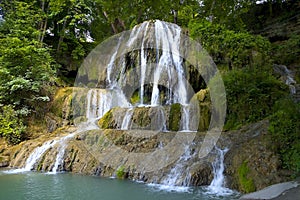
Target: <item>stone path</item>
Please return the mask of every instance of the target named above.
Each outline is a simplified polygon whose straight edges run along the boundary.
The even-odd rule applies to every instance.
[[[243,200],[300,200],[300,185],[297,181],[293,181],[291,182],[280,183],[278,184],[272,185],[266,188],[256,192],[247,194],[242,196],[240,199]]]

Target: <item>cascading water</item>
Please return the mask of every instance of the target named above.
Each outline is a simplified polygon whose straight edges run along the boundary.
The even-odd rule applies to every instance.
[[[78,130],[70,134],[59,139],[54,140],[50,140],[46,142],[41,146],[34,149],[27,159],[24,167],[20,169],[17,169],[10,172],[15,173],[29,171],[34,169],[34,165],[39,161],[46,151],[52,148],[57,150],[57,154],[54,165],[50,173],[58,173],[59,169],[63,164],[63,160],[65,152],[65,149],[67,145],[67,141],[72,138],[77,134],[89,130],[97,129],[100,128],[96,125],[95,121],[103,116],[111,107],[111,100],[114,95],[111,93],[104,90],[94,89],[90,89],[87,93],[86,106],[87,104],[86,111],[86,115],[87,121],[82,123],[78,124]],[[124,100],[119,102],[124,103]]]
[[[87,94],[87,99],[86,118],[90,120],[93,119],[101,118],[112,106],[111,104],[112,100],[112,94],[103,90],[95,89],[90,89]]]
[[[131,108],[127,110],[122,122],[121,129],[122,130],[128,130],[130,125],[131,120],[133,113],[134,109],[132,108]]]
[[[133,28],[127,41],[125,47],[121,43],[121,39],[119,39],[111,55],[108,59],[109,61],[106,68],[105,74],[105,80],[98,81],[108,83],[102,86],[106,91],[110,90],[114,91],[118,98],[111,97],[107,99],[108,108],[112,108],[117,106],[129,109],[133,107],[154,107],[168,105],[178,103],[183,106],[180,130],[190,131],[189,99],[191,98],[188,91],[189,90],[186,78],[187,75],[183,60],[180,55],[181,29],[179,26],[157,20],[145,22],[140,25]],[[137,76],[138,80],[136,80],[138,89],[139,101],[132,106],[126,99],[125,95],[129,84],[127,82],[131,77],[127,77],[130,72],[132,64],[125,63],[128,55],[128,49],[135,51],[136,59],[135,63],[136,67],[132,76]],[[131,114],[131,111],[127,111],[121,123],[116,126],[124,130],[129,129],[125,127]],[[91,90],[92,102],[88,102],[88,109],[95,105],[97,101],[97,94]],[[99,113],[95,113],[87,112],[89,116],[99,116]],[[167,91],[161,91],[160,86],[167,88]],[[117,103],[112,101],[121,101],[121,99],[126,101],[122,103]],[[145,87],[146,83],[150,88],[146,91]],[[139,48],[135,46],[138,42],[140,44]],[[148,103],[143,99],[148,98]]]
[[[207,188],[207,193],[210,194],[220,196],[224,196],[233,194],[233,191],[225,187],[224,188],[225,183],[224,170],[224,156],[228,150],[227,148],[223,149],[223,150],[215,146],[215,149],[217,153],[217,156],[215,160],[212,165],[213,167],[213,171],[214,177],[211,183]]]
[[[34,150],[27,159],[24,167],[20,169],[16,169],[11,171],[8,171],[8,173],[16,173],[30,171],[34,168],[34,166],[36,163],[48,149],[52,148],[57,142],[56,140],[52,140],[45,142],[43,145],[36,148]]]
[[[189,123],[190,121],[190,117],[189,110],[190,112],[189,105],[183,105],[182,108],[182,116],[181,123],[182,131],[190,131]]]
[[[295,84],[296,86],[296,81],[294,79],[294,74],[284,65],[274,65],[274,68],[275,72],[276,72],[282,76],[286,85],[288,85],[290,90],[290,94],[293,95],[297,93],[296,89]]]
[[[188,186],[189,184],[189,174],[187,169],[186,171],[186,162],[192,157],[189,146],[186,146],[184,154],[182,155],[176,163],[174,167],[172,168],[170,172],[167,176],[162,182],[163,185],[168,187],[169,186],[174,186],[178,185],[183,186]]]
[[[117,127],[123,130],[129,129],[135,108],[144,106],[156,108],[177,103],[181,105],[181,116],[180,131],[190,131],[191,127],[190,120],[190,105],[189,101],[191,97],[186,79],[187,75],[187,70],[184,65],[183,59],[180,55],[181,31],[180,27],[176,25],[171,25],[161,21],[157,20],[154,22],[145,22],[133,29],[126,44],[126,48],[122,47],[121,37],[118,41],[113,53],[109,57],[105,73],[105,80],[98,81],[105,84],[100,86],[105,89],[92,88],[87,92],[86,101],[86,114],[87,122],[80,124],[77,131],[54,141],[50,144],[47,142],[40,147],[43,150],[36,150],[29,156],[27,169],[31,170],[34,166],[48,149],[52,148],[58,151],[52,171],[54,174],[62,168],[64,155],[68,140],[83,131],[97,128],[94,122],[103,116],[106,112],[115,107],[121,107],[127,109],[123,119]],[[127,81],[132,77],[127,77],[130,72],[130,66],[126,66],[125,58],[128,54],[127,49],[136,49],[135,46],[140,41],[142,47],[137,50],[138,66],[135,70],[135,74],[138,79],[138,88],[139,100],[137,104],[133,106],[127,99],[126,87],[128,86]],[[167,177],[162,183],[166,185],[188,185],[188,176],[185,163],[191,156],[188,145],[185,152],[172,169]],[[166,121],[167,117],[165,113],[162,109],[157,109],[158,120],[163,124],[155,130],[163,131],[167,131]],[[151,88],[146,91],[145,86],[147,84]],[[165,91],[160,87],[163,86],[169,90]],[[152,69],[147,66],[155,66]],[[151,59],[150,53],[154,54]],[[144,101],[147,96],[148,102]]]

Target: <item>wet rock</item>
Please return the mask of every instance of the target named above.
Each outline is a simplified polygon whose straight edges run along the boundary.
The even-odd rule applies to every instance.
[[[3,167],[8,167],[9,165],[9,157],[7,156],[0,156],[0,168]]]
[[[237,131],[227,132],[226,136],[230,137],[231,144],[230,149],[225,156],[225,162],[226,168],[225,173],[227,177],[229,187],[246,193],[261,189],[271,184],[278,183],[284,180],[281,174],[280,169],[281,165],[279,157],[275,152],[272,142],[268,133],[268,121],[267,120],[249,125]]]
[[[62,126],[62,119],[56,116],[52,113],[47,113],[45,117],[46,124],[47,128],[47,132],[51,133],[55,131],[58,128]]]
[[[190,184],[190,185],[197,186],[205,185],[209,185],[213,179],[212,168],[212,167],[211,163],[205,162],[198,162],[191,165],[190,172],[189,172],[191,177]]]

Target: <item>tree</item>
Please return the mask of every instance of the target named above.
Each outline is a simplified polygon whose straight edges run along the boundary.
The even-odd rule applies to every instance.
[[[41,18],[39,11],[35,10],[33,4],[17,1],[11,1],[7,2],[4,2],[3,6],[5,13],[5,20],[0,26],[0,100],[0,104],[7,105],[12,105],[18,114],[25,116],[32,112],[40,113],[41,112],[36,112],[38,108],[37,103],[49,101],[49,97],[47,95],[47,88],[54,80],[55,71],[53,65],[54,62],[50,55],[49,48],[39,40],[40,31],[37,28]]]

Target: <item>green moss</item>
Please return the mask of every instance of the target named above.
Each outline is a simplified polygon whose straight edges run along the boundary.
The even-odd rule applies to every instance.
[[[174,104],[172,104],[170,109],[169,120],[169,130],[174,131],[178,131],[180,127],[181,111],[181,105],[178,103]]]
[[[112,124],[111,123],[113,119],[113,109],[110,110],[104,114],[104,115],[98,122],[98,123],[100,127],[100,128],[105,129],[107,129],[112,128]]]
[[[126,175],[125,168],[123,165],[121,166],[117,169],[116,174],[117,178],[122,179],[127,178],[125,177]]]
[[[238,179],[241,190],[246,193],[254,192],[255,190],[255,186],[252,178],[249,178],[249,171],[248,162],[246,161],[244,161],[240,167],[238,169]]]
[[[131,98],[130,99],[132,105],[133,105],[137,104],[140,100],[140,98],[138,92],[135,92]]]
[[[200,112],[200,116],[199,121],[198,131],[207,131],[210,123],[211,114],[210,109],[211,111],[210,104],[211,103],[199,103]]]
[[[135,108],[133,116],[133,122],[139,126],[140,128],[144,128],[150,125],[151,121],[151,120],[148,114],[149,109],[145,107],[137,107],[139,108]]]
[[[53,99],[50,109],[51,112],[55,114],[55,115],[59,117],[63,117],[63,111],[62,113],[64,103],[67,97],[68,98],[71,94],[72,96],[73,89],[71,88],[62,88],[57,91],[56,94]],[[71,101],[72,99],[73,98],[68,99]]]

